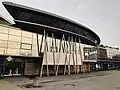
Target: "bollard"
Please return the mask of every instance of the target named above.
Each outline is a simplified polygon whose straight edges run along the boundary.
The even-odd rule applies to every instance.
[[[33,85],[35,86],[39,86],[39,77],[36,77],[33,81]]]

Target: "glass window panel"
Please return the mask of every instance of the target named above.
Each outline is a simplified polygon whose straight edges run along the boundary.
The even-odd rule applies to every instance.
[[[8,40],[8,34],[4,34],[0,33],[0,39],[3,40]]]
[[[21,36],[21,32],[18,28],[18,30],[14,29],[10,29],[10,30],[9,34]]]
[[[22,43],[25,43],[32,44],[32,39],[27,38],[23,38],[22,36]]]
[[[32,56],[38,56],[38,52],[33,50],[32,52]]]
[[[22,30],[22,35],[23,37],[27,37],[32,38],[32,33],[31,32],[23,31]]]
[[[1,55],[5,55],[6,53],[6,48],[1,48],[0,46],[0,53]]]
[[[33,44],[32,46],[32,50],[37,50],[37,44]]]
[[[25,56],[31,56],[31,50],[27,50],[21,49],[21,51],[20,55]]]
[[[0,26],[0,32],[4,33],[8,33],[9,28],[7,27]]]
[[[20,48],[20,43],[12,42],[8,42],[8,47],[13,48]]]
[[[7,41],[4,41],[0,40],[0,46],[3,47],[7,47]]]
[[[20,48],[25,49],[31,49],[31,44],[23,44],[22,42],[22,47]]]
[[[21,38],[21,37],[9,35],[9,40],[12,41],[20,42]]]
[[[19,55],[20,49],[16,49],[8,48],[7,53],[7,55]]]

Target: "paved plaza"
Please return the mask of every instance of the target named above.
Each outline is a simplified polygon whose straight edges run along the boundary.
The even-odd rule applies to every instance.
[[[0,80],[0,90],[120,90],[120,71],[98,71],[100,72],[95,72],[83,74],[66,76],[56,76],[44,77],[40,79],[40,82],[39,87],[33,88],[34,87],[28,88],[25,86],[30,85],[31,85],[32,81],[25,77],[12,77],[6,78],[2,80]]]

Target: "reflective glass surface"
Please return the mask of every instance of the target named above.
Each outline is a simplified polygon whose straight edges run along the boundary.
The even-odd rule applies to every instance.
[[[9,41],[11,41],[20,42],[21,41],[21,37],[17,36],[9,35]]]
[[[6,53],[6,48],[4,48],[0,47],[0,53],[1,55],[5,55]]]
[[[0,33],[8,33],[9,28],[7,27],[0,26]]]
[[[25,43],[32,44],[32,39],[28,38],[26,38],[22,37],[22,43]]]
[[[22,37],[25,37],[32,38],[32,33],[31,32],[23,31],[22,32]]]
[[[21,30],[17,29],[19,30],[11,29],[10,30],[9,34],[14,35],[21,36]]]
[[[8,40],[8,34],[6,34],[0,33],[0,40]]]
[[[7,47],[7,41],[6,40],[4,41],[5,40],[0,40],[0,47]]]
[[[7,51],[7,55],[19,55],[20,50],[18,49],[8,48]]]
[[[8,41],[8,48],[16,48],[20,49],[20,43],[16,42],[12,42]]]
[[[27,50],[21,49],[21,51],[20,55],[27,56],[31,56],[31,50]]]
[[[20,56],[18,55],[27,56],[38,56],[37,45],[37,41],[36,34],[34,33],[29,32],[20,30],[21,29],[11,27],[9,26],[4,26],[0,25],[0,54],[9,55],[15,55]],[[39,34],[39,38],[41,39],[41,37]],[[39,42],[40,44],[40,39]]]

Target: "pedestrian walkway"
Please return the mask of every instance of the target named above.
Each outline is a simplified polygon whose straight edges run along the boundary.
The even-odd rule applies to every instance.
[[[23,90],[23,89],[18,87],[14,84],[7,81],[3,79],[4,80],[0,80],[0,90]],[[25,90],[25,89],[24,88],[24,90]]]
[[[120,71],[98,71],[100,72],[95,72],[82,74],[76,75],[57,76],[56,77],[54,76],[40,78],[40,84],[39,82],[40,87],[38,88],[28,88],[22,87],[26,85],[32,84],[32,80],[28,80],[30,79],[24,77],[20,77],[6,78],[2,80],[0,80],[0,90],[120,90],[120,80],[119,75],[120,77]]]

